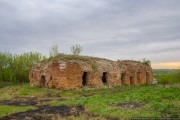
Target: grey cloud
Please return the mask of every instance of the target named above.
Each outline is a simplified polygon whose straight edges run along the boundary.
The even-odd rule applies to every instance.
[[[178,44],[180,40],[180,36],[179,32],[180,28],[180,0],[153,0],[149,1],[145,0],[104,0],[72,0],[74,1],[66,0],[25,0],[18,0],[14,1],[10,0],[0,0],[0,51],[9,51],[21,53],[25,51],[38,51],[48,55],[48,49],[53,43],[57,43],[60,47],[62,52],[69,53],[70,51],[70,46],[74,44],[80,44],[84,47],[83,54],[86,55],[92,55],[114,59],[122,58],[127,59],[141,59],[145,57],[155,62],[161,61],[161,55],[164,61],[179,61],[180,57],[172,57],[179,53],[180,51]],[[165,54],[170,57],[165,58]],[[157,46],[162,44],[164,46]]]

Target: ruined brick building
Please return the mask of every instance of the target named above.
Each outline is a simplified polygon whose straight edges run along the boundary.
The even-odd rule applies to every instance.
[[[47,87],[61,89],[66,90],[75,89],[79,89],[85,87],[97,87],[108,86],[106,87],[120,86],[124,84],[129,85],[136,85],[151,84],[152,82],[152,69],[150,65],[146,65],[140,62],[127,60],[125,61],[113,61],[105,59],[83,56],[61,55],[51,60],[47,60],[37,63],[33,65],[29,74],[30,83],[33,84],[42,86]]]

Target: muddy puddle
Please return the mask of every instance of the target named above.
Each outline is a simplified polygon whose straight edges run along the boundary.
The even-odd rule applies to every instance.
[[[1,120],[54,120],[62,118],[60,117],[74,116],[76,117],[81,115],[82,113],[83,115],[84,110],[85,110],[83,106],[79,105],[73,107],[65,106],[50,106],[46,105],[44,106],[39,106],[36,110],[32,110],[24,112],[21,112],[9,115],[10,116],[5,116],[1,118],[0,119]]]
[[[42,103],[46,102],[50,102],[54,100],[58,101],[59,100],[67,100],[69,99],[59,97],[57,96],[45,95],[47,96],[35,97],[16,97],[10,100],[8,100],[0,101],[0,105],[20,106],[33,106],[37,109],[23,112],[20,112],[9,115],[8,116],[0,117],[0,120],[52,120],[65,119],[69,117],[78,117],[82,115],[86,118],[84,119],[99,119],[99,120],[103,118],[103,120],[116,120],[119,118],[112,118],[110,117],[104,118],[98,115],[94,115],[93,113],[86,111],[83,105],[69,106],[61,105],[63,106],[58,106],[42,105]],[[83,97],[89,97],[95,95],[93,94],[89,94],[85,96]],[[41,107],[40,105],[41,103]]]
[[[42,97],[16,97],[10,100],[6,100],[0,101],[0,105],[5,105],[20,106],[37,106],[39,103],[48,102],[55,100],[66,100],[65,98],[55,97],[44,96]]]
[[[23,112],[20,112],[9,115],[8,116],[0,117],[0,120],[55,120],[65,118],[69,116],[72,116],[77,117],[83,114],[87,115],[88,117],[92,117],[92,114],[88,114],[85,110],[84,106],[80,105],[72,106],[68,106],[62,105],[64,106],[57,106],[43,105],[39,106],[44,102],[50,102],[54,100],[58,101],[67,100],[69,99],[59,97],[57,96],[53,96],[49,94],[49,95],[38,97],[16,97],[10,100],[8,100],[0,101],[0,105],[20,106],[33,106],[37,109]]]

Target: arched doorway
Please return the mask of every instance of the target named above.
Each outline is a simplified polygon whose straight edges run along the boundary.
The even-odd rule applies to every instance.
[[[88,84],[88,76],[89,78],[88,72],[84,72],[82,78],[82,85],[85,86]]]
[[[41,75],[40,86],[44,87],[46,82],[46,79],[44,75]]]
[[[103,72],[102,81],[103,84],[107,84],[108,78],[108,73],[107,72]]]
[[[122,73],[121,76],[121,82],[123,86],[125,83],[125,73]]]
[[[134,85],[134,77],[132,76],[130,76],[130,85]]]
[[[137,72],[137,81],[140,86],[141,84],[141,73],[139,72]]]
[[[150,73],[148,72],[146,72],[146,84],[148,84],[150,80]]]

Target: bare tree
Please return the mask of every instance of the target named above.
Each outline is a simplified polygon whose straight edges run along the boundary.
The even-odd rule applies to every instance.
[[[59,53],[59,48],[57,44],[53,44],[51,48],[49,50],[49,57],[54,57],[58,55]]]
[[[79,55],[83,49],[82,48],[79,44],[77,44],[72,46],[71,47],[71,51],[73,54],[74,55]]]

